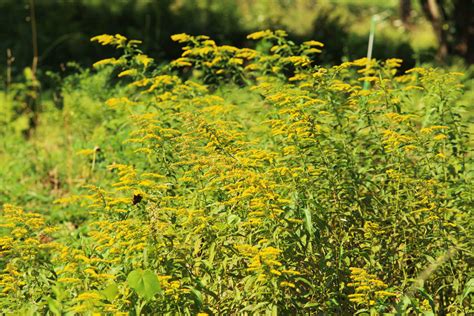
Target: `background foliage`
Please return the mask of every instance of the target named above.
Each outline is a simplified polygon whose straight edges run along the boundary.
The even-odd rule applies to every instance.
[[[170,40],[170,35],[183,32],[196,35],[206,34],[222,42],[239,46],[249,44],[244,35],[256,30],[268,28],[285,28],[293,39],[304,40],[315,38],[327,44],[327,49],[320,57],[323,62],[340,62],[344,56],[354,59],[366,55],[368,31],[371,15],[378,14],[388,17],[378,25],[375,53],[381,59],[396,56],[404,59],[407,67],[418,61],[431,61],[436,53],[436,40],[418,5],[413,7],[413,28],[406,32],[399,19],[398,1],[361,1],[297,0],[287,1],[277,0],[265,1],[229,0],[122,0],[118,1],[90,0],[58,1],[54,0],[36,0],[35,5],[40,68],[52,69],[57,72],[62,69],[60,65],[71,60],[88,66],[104,52],[88,44],[89,37],[103,33],[120,33],[143,41],[145,50],[157,59],[171,59],[179,56],[179,47]],[[16,59],[13,65],[18,75],[32,58],[29,0],[5,0],[0,3],[1,12],[9,12],[0,16],[0,26],[7,32],[0,44],[0,68],[5,66],[5,52],[9,48]]]

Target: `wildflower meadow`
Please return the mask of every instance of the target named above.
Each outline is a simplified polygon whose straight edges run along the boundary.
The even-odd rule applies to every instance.
[[[296,43],[282,30],[263,30],[246,36],[255,48],[222,45],[206,35],[175,34],[171,38],[181,48],[181,56],[169,62],[159,62],[142,51],[142,43],[118,34],[94,36],[90,42],[111,55],[84,69],[68,63],[74,74],[61,78],[60,97],[43,102],[40,109],[33,107],[39,88],[33,76],[5,97],[0,127],[2,171],[0,190],[0,308],[4,314],[33,315],[468,315],[474,314],[472,138],[463,97],[462,73],[428,67],[404,68],[402,59],[355,59],[331,66],[323,66],[314,61],[326,46],[315,39]],[[35,123],[35,136],[20,132],[31,127]],[[32,170],[30,178],[18,176]]]

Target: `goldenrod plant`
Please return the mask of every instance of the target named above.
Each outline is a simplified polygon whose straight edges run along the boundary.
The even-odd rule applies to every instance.
[[[174,35],[172,39],[184,45],[182,56],[168,64],[158,65],[138,48],[139,42],[117,35],[100,35],[91,40],[123,50],[122,57],[99,60],[93,67],[119,77],[124,86],[122,92],[102,101],[108,115],[124,118],[116,131],[107,129],[100,145],[77,150],[90,175],[75,193],[58,199],[54,205],[87,213],[77,228],[46,220],[44,216],[6,204],[1,219],[0,306],[7,313],[71,314],[264,315],[373,315],[436,314],[467,315],[473,312],[472,239],[472,164],[466,129],[455,100],[464,92],[458,74],[420,67],[401,73],[399,59],[377,60],[364,58],[330,67],[319,66],[317,57],[324,45],[316,40],[297,44],[286,39],[286,32],[266,30],[248,35],[249,40],[263,41],[262,50],[221,45],[206,36]],[[122,139],[114,136],[121,128],[131,132]],[[97,161],[100,153],[108,167]]]

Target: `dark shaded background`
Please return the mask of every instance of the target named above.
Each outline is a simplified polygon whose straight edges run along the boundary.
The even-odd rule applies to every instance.
[[[326,44],[324,51],[320,57],[320,63],[336,63],[345,58],[350,59],[366,56],[367,47],[367,35],[353,32],[353,24],[357,19],[370,18],[371,14],[384,10],[388,13],[390,20],[395,21],[399,18],[398,7],[385,4],[381,1],[334,1],[262,0],[258,1],[246,0],[35,0],[39,63],[38,68],[40,72],[49,69],[57,72],[66,61],[74,61],[87,67],[97,60],[115,53],[109,49],[90,43],[89,39],[95,35],[107,33],[113,34],[120,33],[130,38],[143,40],[143,50],[157,60],[166,60],[176,57],[180,52],[180,47],[170,40],[170,35],[178,33],[203,34],[209,35],[221,44],[229,44],[239,46],[250,46],[255,44],[246,41],[246,35],[254,31],[267,28],[282,28],[289,31],[291,37],[296,41],[316,39]],[[0,57],[0,69],[3,75],[6,64],[6,50],[10,49],[15,59],[12,65],[13,74],[18,74],[25,67],[31,64],[33,54],[32,48],[29,0],[0,0]],[[434,61],[435,50],[431,48],[417,54],[409,42],[399,38],[377,37],[374,49],[374,56],[379,59],[397,57],[405,60],[404,67],[412,67],[416,62]],[[285,22],[285,15],[290,14],[290,9],[296,16]],[[309,23],[311,27],[304,29],[298,26],[300,22]],[[262,12],[256,13],[257,5]],[[367,33],[370,27],[367,21]]]

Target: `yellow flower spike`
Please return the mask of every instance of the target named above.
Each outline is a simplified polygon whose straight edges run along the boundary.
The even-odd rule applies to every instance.
[[[114,37],[114,39],[117,43],[117,44],[121,45],[125,44],[125,43],[127,40],[128,39],[124,36],[120,34],[116,34]]]
[[[375,82],[378,81],[379,79],[380,78],[373,76],[365,76],[367,77],[362,77],[357,80],[360,81]]]
[[[433,137],[433,139],[437,141],[444,140],[448,138],[448,136],[444,134],[439,134]]]
[[[395,296],[397,294],[386,291],[387,286],[384,282],[380,280],[374,275],[370,274],[364,269],[355,267],[350,268],[351,273],[350,277],[353,282],[346,285],[355,288],[355,293],[348,296],[350,301],[358,304],[371,306],[375,304],[375,298],[387,297],[391,296]]]
[[[296,286],[295,284],[290,282],[285,281],[281,281],[283,282],[280,282],[280,286],[282,287],[286,287],[295,288]]]
[[[81,282],[81,279],[70,277],[62,277],[57,279],[57,282],[62,283],[68,284],[69,283],[77,283]]]
[[[102,298],[103,297],[99,294],[94,292],[86,292],[78,295],[74,300],[80,301],[95,300],[101,300]]]
[[[107,45],[113,42],[114,40],[114,36],[106,34],[102,34],[104,35],[99,35],[91,38],[90,41],[96,41],[103,45]]]
[[[273,255],[277,255],[281,253],[282,251],[279,249],[272,247],[269,247],[262,249],[260,252],[261,255],[268,255],[272,256]]]
[[[85,273],[92,276],[96,276],[97,274],[95,270],[91,268],[88,268],[84,270],[84,274]]]
[[[301,273],[297,271],[293,270],[289,270],[285,269],[280,271],[282,272],[282,273],[290,275],[301,275]]]
[[[80,260],[86,263],[89,263],[90,261],[91,260],[87,257],[83,255],[76,255],[74,258],[78,260]]]
[[[303,42],[304,45],[311,46],[315,46],[324,47],[324,44],[318,41],[312,40],[308,41]]]
[[[95,62],[93,65],[94,68],[98,68],[102,66],[109,65],[116,65],[122,63],[114,58],[108,58],[106,59],[105,59]]]
[[[403,61],[402,59],[394,58],[390,58],[392,59],[387,59],[385,62],[388,67],[392,68],[396,68],[400,67]]]
[[[266,31],[260,31],[252,33],[247,36],[248,39],[257,40],[270,37],[274,35],[272,31],[268,30],[264,30]]]
[[[424,88],[419,86],[410,85],[408,86],[407,86],[403,88],[402,89],[406,91],[415,90],[424,90]]]
[[[133,76],[137,75],[138,71],[135,69],[129,69],[121,72],[117,75],[119,78],[127,76]]]
[[[285,31],[280,29],[275,31],[275,35],[279,37],[287,37],[288,35],[289,34]]]
[[[243,60],[240,58],[230,58],[228,62],[231,65],[241,65],[243,64]]]
[[[367,65],[369,62],[368,58],[364,57],[365,58],[362,58],[355,60],[352,62],[351,63],[352,65],[362,67],[367,66]]]
[[[137,61],[141,64],[146,68],[153,62],[153,59],[149,57],[148,56],[143,54],[140,54],[135,57]]]
[[[184,33],[179,33],[181,34],[176,34],[171,36],[171,38],[173,41],[180,42],[180,43],[189,41],[192,37]]]
[[[396,296],[398,295],[395,293],[390,292],[386,291],[376,291],[375,294],[377,297],[381,297],[381,298],[385,297]]]
[[[178,58],[170,63],[171,66],[176,67],[189,67],[193,65],[190,59],[186,58]]]
[[[282,61],[291,63],[295,65],[296,66],[306,66],[310,65],[311,61],[307,56],[288,56],[290,57],[286,57],[282,58]]]
[[[126,97],[122,97],[118,98],[111,98],[105,101],[106,105],[112,108],[116,108],[120,105],[131,105],[135,104]]]

